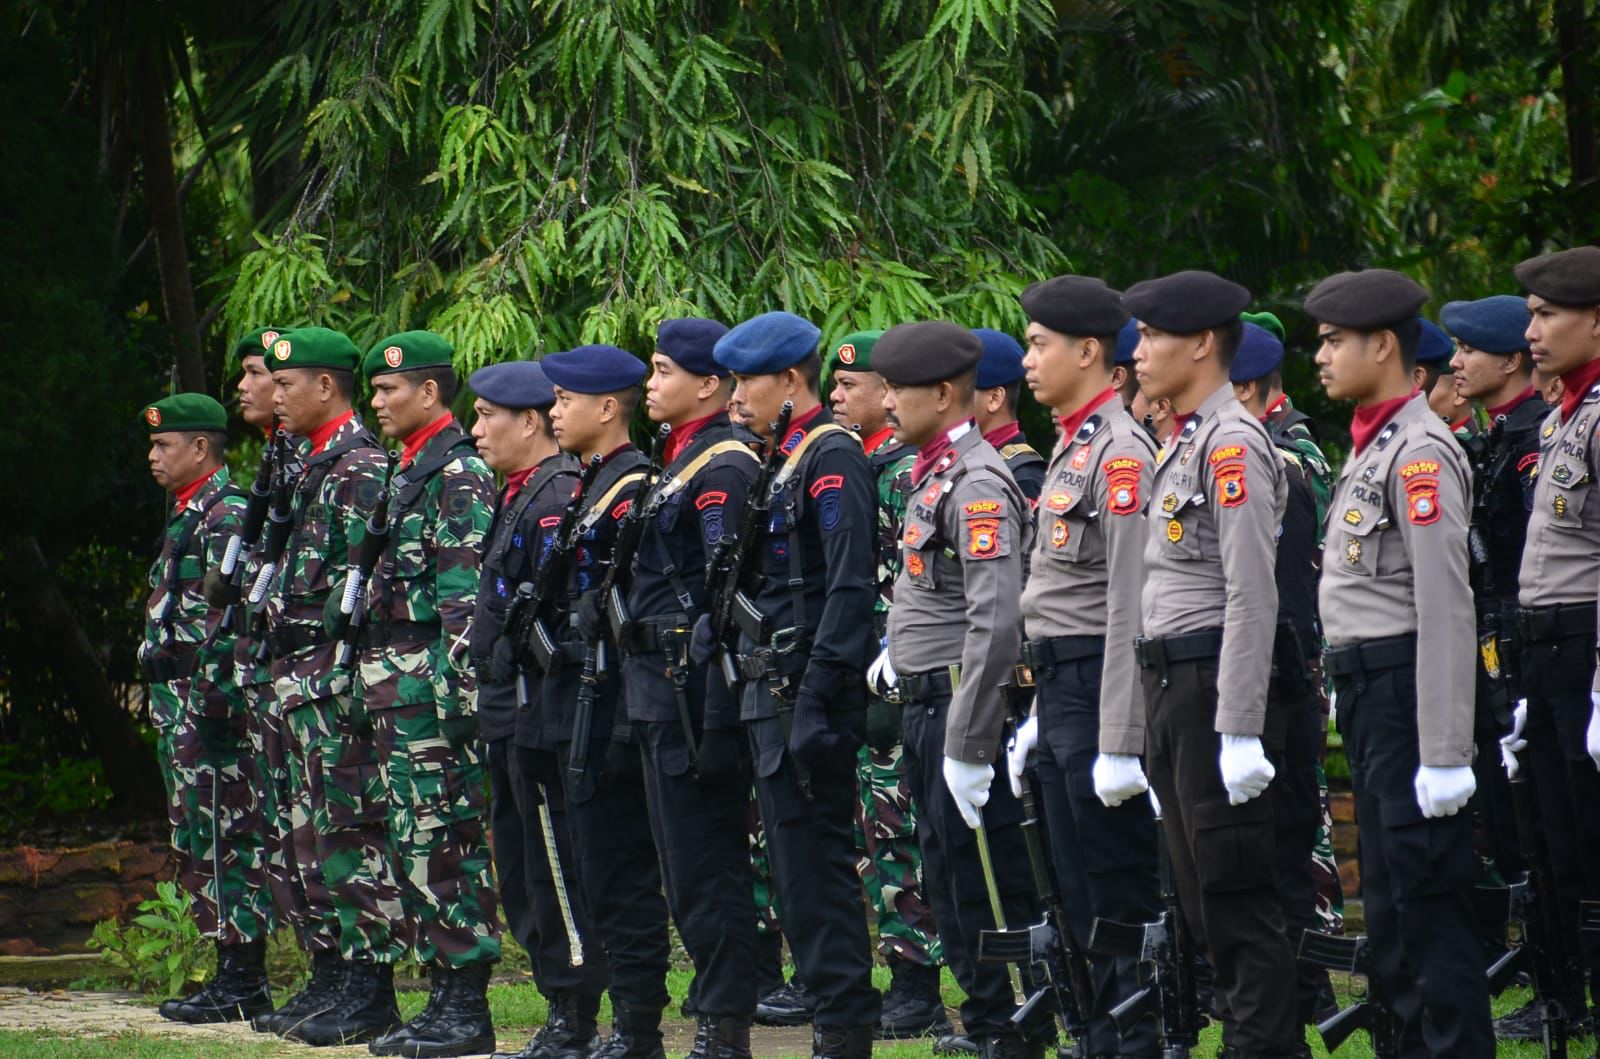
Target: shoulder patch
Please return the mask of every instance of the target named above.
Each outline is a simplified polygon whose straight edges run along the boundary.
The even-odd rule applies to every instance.
[[[1519,474],[1532,468],[1536,471],[1540,456],[1539,452],[1533,452],[1525,455],[1519,460],[1516,469]]]
[[[1208,462],[1214,466],[1232,460],[1242,459],[1245,454],[1244,446],[1237,445],[1229,445],[1217,448],[1208,455]]]
[[[610,518],[614,521],[621,521],[630,509],[634,500],[630,497],[622,500],[610,511]]]
[[[725,491],[717,490],[710,490],[699,495],[694,502],[697,510],[703,511],[713,505],[721,505],[727,503],[728,495]]]
[[[1215,483],[1216,502],[1220,507],[1229,508],[1241,506],[1248,501],[1247,471],[1242,447],[1230,446],[1212,453],[1209,459],[1212,464]],[[1239,454],[1217,461],[1218,454],[1231,452]]]
[[[1139,482],[1144,463],[1135,457],[1118,457],[1106,461],[1102,466],[1108,485],[1108,495],[1111,513],[1115,515],[1129,515],[1140,511]]]
[[[1001,543],[1001,526],[1000,519],[996,517],[968,518],[967,525],[968,536],[967,543],[967,551],[969,556],[975,559],[989,559],[997,557],[1002,554]]]
[[[1402,469],[1402,476],[1406,478],[1407,512],[1408,520],[1415,525],[1430,525],[1440,518],[1438,498],[1438,479],[1436,474],[1414,471],[1408,476],[1404,473]],[[1437,464],[1430,461],[1417,461],[1437,469]]]
[[[827,491],[836,491],[842,488],[845,476],[837,474],[819,476],[809,488],[809,494],[814,498]]]
[[[1003,502],[998,500],[979,500],[963,504],[963,515],[969,518],[982,515],[1000,515],[1003,511]]]
[[[1398,468],[1397,473],[1402,480],[1409,480],[1419,475],[1437,475],[1440,469],[1439,463],[1432,460],[1414,460]]]
[[[370,512],[376,505],[381,486],[377,480],[370,478],[362,478],[357,481],[354,492],[356,506],[365,512]]]
[[[538,523],[541,528],[553,528],[559,526],[562,520],[562,516],[558,515],[548,515],[540,518]]]

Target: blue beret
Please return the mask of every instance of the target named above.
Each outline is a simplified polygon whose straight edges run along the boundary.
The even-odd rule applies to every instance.
[[[1230,367],[1230,380],[1238,384],[1261,379],[1280,366],[1284,357],[1284,346],[1273,334],[1257,324],[1245,321],[1240,343]]]
[[[656,349],[684,369],[696,375],[724,377],[729,372],[715,360],[713,353],[715,345],[728,331],[727,326],[715,320],[692,317],[666,320],[660,323],[657,334]]]
[[[1524,335],[1530,320],[1530,313],[1524,298],[1511,295],[1498,295],[1472,301],[1452,301],[1445,304],[1440,313],[1442,323],[1461,343],[1483,352],[1506,355],[1527,350],[1528,342]]]
[[[532,361],[513,361],[487,366],[476,371],[469,377],[468,386],[480,398],[501,406],[514,409],[547,408],[554,404],[555,396],[551,383],[539,363]]]
[[[1450,359],[1454,351],[1454,344],[1451,338],[1437,325],[1425,318],[1420,319],[1421,330],[1417,347],[1416,360],[1418,364],[1443,364]]]
[[[774,374],[791,367],[817,351],[821,332],[815,324],[791,313],[779,310],[759,315],[737,325],[716,342],[714,353],[716,361],[730,372],[746,375]]]
[[[1009,334],[989,328],[974,328],[973,333],[982,341],[983,351],[977,370],[976,388],[983,389],[1005,386],[1023,379],[1026,373],[1023,364],[1024,351],[1019,342]]]
[[[607,394],[630,389],[642,381],[647,368],[637,357],[615,346],[597,344],[581,346],[569,351],[548,354],[539,362],[551,384],[572,392],[587,394]]]
[[[1140,343],[1141,338],[1138,328],[1138,319],[1130,318],[1119,331],[1114,359],[1114,364],[1124,365],[1133,363],[1134,353]]]

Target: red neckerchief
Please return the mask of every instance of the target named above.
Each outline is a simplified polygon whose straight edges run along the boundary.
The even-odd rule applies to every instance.
[[[1582,402],[1590,390],[1600,378],[1600,358],[1589,362],[1561,376],[1565,389],[1561,404],[1561,419],[1564,424]]]
[[[886,426],[866,438],[862,442],[864,453],[870,456],[890,442],[893,436],[893,427]]]
[[[1401,407],[1418,394],[1419,390],[1413,389],[1408,394],[1369,405],[1357,407],[1354,413],[1351,426],[1351,433],[1355,453],[1360,454],[1383,427],[1397,414]]]
[[[634,448],[632,441],[625,441],[610,452],[603,455],[602,460],[602,467],[604,466],[623,453]]]
[[[1173,417],[1171,438],[1175,439],[1181,435],[1183,430],[1187,423],[1194,413],[1181,414],[1174,412]]]
[[[663,453],[663,465],[670,465],[684,449],[696,434],[712,420],[724,412],[715,412],[710,415],[674,427],[666,442]]]
[[[984,435],[984,440],[997,450],[1016,439],[1022,436],[1020,425],[1017,421],[1012,421]]]
[[[1066,444],[1070,444],[1081,426],[1093,412],[1116,395],[1115,389],[1109,387],[1068,415],[1058,418],[1063,440]]]
[[[1526,389],[1506,403],[1486,410],[1491,421],[1507,415],[1522,403],[1534,396],[1534,388],[1530,385]]]
[[[174,491],[175,510],[184,508],[209,480],[213,478],[221,469],[220,467],[204,474]]]
[[[508,473],[506,483],[504,498],[503,502],[509,504],[523,488],[530,477],[536,472],[538,464],[528,468]]]
[[[1288,402],[1288,394],[1280,394],[1280,396],[1270,404],[1261,418],[1261,422],[1265,422],[1270,418],[1281,408]]]
[[[950,438],[950,434],[959,429],[965,424],[973,424],[973,419],[968,418],[951,426],[920,448],[912,466],[912,477],[914,486],[919,485],[938,460],[954,446]]]
[[[820,414],[824,406],[820,403],[790,422],[788,435],[782,441],[782,451],[786,454],[791,453],[802,441],[810,426]]]
[[[401,467],[409,466],[427,443],[439,434],[453,422],[453,415],[448,410],[426,426],[414,432],[404,440],[400,463]]]
[[[310,454],[316,454],[321,452],[337,431],[343,426],[354,418],[354,410],[350,409],[341,415],[313,429],[307,436]]]

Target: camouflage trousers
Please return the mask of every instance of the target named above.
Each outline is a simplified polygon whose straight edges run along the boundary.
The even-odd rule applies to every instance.
[[[263,829],[266,880],[279,920],[291,926],[302,948],[309,952],[338,950],[338,917],[317,860],[303,864],[295,854],[290,775],[285,751],[283,718],[277,707],[271,679],[241,686],[250,719],[250,735],[256,770],[256,790]],[[312,849],[315,844],[308,819],[306,839]]]
[[[190,898],[191,911],[202,934],[230,946],[265,938],[273,929],[274,915],[265,872],[262,824],[255,792],[255,762],[247,744],[243,715],[236,717],[236,738],[228,751],[214,758],[204,751],[189,716],[158,730],[158,756],[162,766],[172,845],[178,856],[178,882]]]
[[[747,822],[750,846],[758,934],[781,934],[781,919],[776,891],[773,881],[764,828],[752,787],[752,796],[747,808]]]
[[[1316,894],[1317,916],[1325,933],[1342,934],[1344,927],[1344,900],[1341,881],[1332,846],[1333,823],[1331,817],[1328,781],[1323,767],[1319,763],[1317,770],[1321,815],[1312,856],[1312,876]]]
[[[423,964],[439,963],[455,967],[499,960],[501,931],[486,830],[487,780],[481,740],[457,748],[442,737],[432,703],[372,711],[381,785],[388,794],[387,833],[396,854],[405,924],[403,941]]]
[[[389,806],[372,729],[359,730],[352,721],[348,694],[306,701],[283,713],[282,741],[287,780],[291,842],[287,853],[298,867],[318,866],[338,925],[337,945],[344,958],[391,963],[405,944],[394,932],[406,922],[388,829]],[[326,935],[316,931],[305,938],[315,951],[326,947]],[[308,871],[297,875],[315,908]]]
[[[940,964],[943,960],[942,947],[922,885],[921,854],[917,844],[911,795],[900,745],[878,751],[864,745],[857,754],[859,790],[856,819],[858,871],[877,916],[878,949],[885,959],[896,959],[915,964]]]

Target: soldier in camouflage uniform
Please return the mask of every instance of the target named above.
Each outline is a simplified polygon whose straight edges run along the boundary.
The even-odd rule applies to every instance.
[[[878,948],[891,970],[891,986],[885,996],[878,1031],[880,1040],[952,1032],[938,987],[942,952],[931,909],[923,895],[920,851],[917,844],[911,794],[904,767],[899,707],[872,693],[868,697],[867,743],[859,752],[857,769],[860,791],[857,816],[858,870],[877,917]],[[878,494],[878,590],[874,605],[874,628],[881,646],[885,639],[894,581],[899,569],[898,542],[916,451],[895,440],[882,403],[886,386],[871,366],[871,352],[882,331],[865,331],[847,335],[833,347],[827,364],[832,380],[830,399],[836,420],[857,432],[875,474]]]
[[[393,927],[404,922],[402,898],[387,827],[387,803],[372,724],[353,697],[354,672],[337,664],[338,646],[333,637],[342,593],[384,485],[385,455],[377,440],[356,417],[351,405],[360,353],[346,335],[311,326],[284,333],[266,357],[275,381],[275,412],[285,431],[304,438],[304,466],[290,499],[287,540],[279,547],[270,532],[260,584],[269,585],[267,637],[291,796],[292,854],[297,866],[319,864],[338,922],[337,950],[328,950],[329,938],[316,933],[305,939],[337,975],[330,987],[299,996],[279,1010],[275,1030],[306,1044],[325,1045],[369,1040],[400,1022],[392,980]]]
[[[369,1050],[378,1055],[452,1056],[492,1051],[496,1040],[485,994],[492,966],[500,957],[500,930],[485,827],[486,782],[476,709],[477,683],[469,661],[470,627],[478,590],[478,571],[494,516],[496,493],[492,475],[449,410],[457,389],[452,346],[430,331],[408,331],[381,339],[363,361],[380,429],[404,445],[390,485],[388,537],[362,602],[357,699],[374,729],[380,781],[388,796],[387,838],[396,851],[404,922],[380,957],[398,961],[409,950],[433,975],[429,1002],[420,1014],[372,1042]]]
[[[221,459],[226,437],[226,413],[212,397],[193,393],[175,395],[147,406],[142,417],[150,437],[149,463],[153,479],[172,494],[173,502],[160,554],[150,570],[145,635],[139,656],[158,745],[180,878],[201,934],[217,939],[217,971],[212,980],[191,996],[166,1001],[159,1011],[165,1019],[194,1023],[245,1019],[271,1006],[264,968],[265,937],[272,926],[262,871],[259,822],[254,819],[253,762],[244,748],[246,722],[232,674],[232,638],[217,631],[219,616],[202,593],[206,568],[219,561],[228,540],[238,532],[244,504]]]

